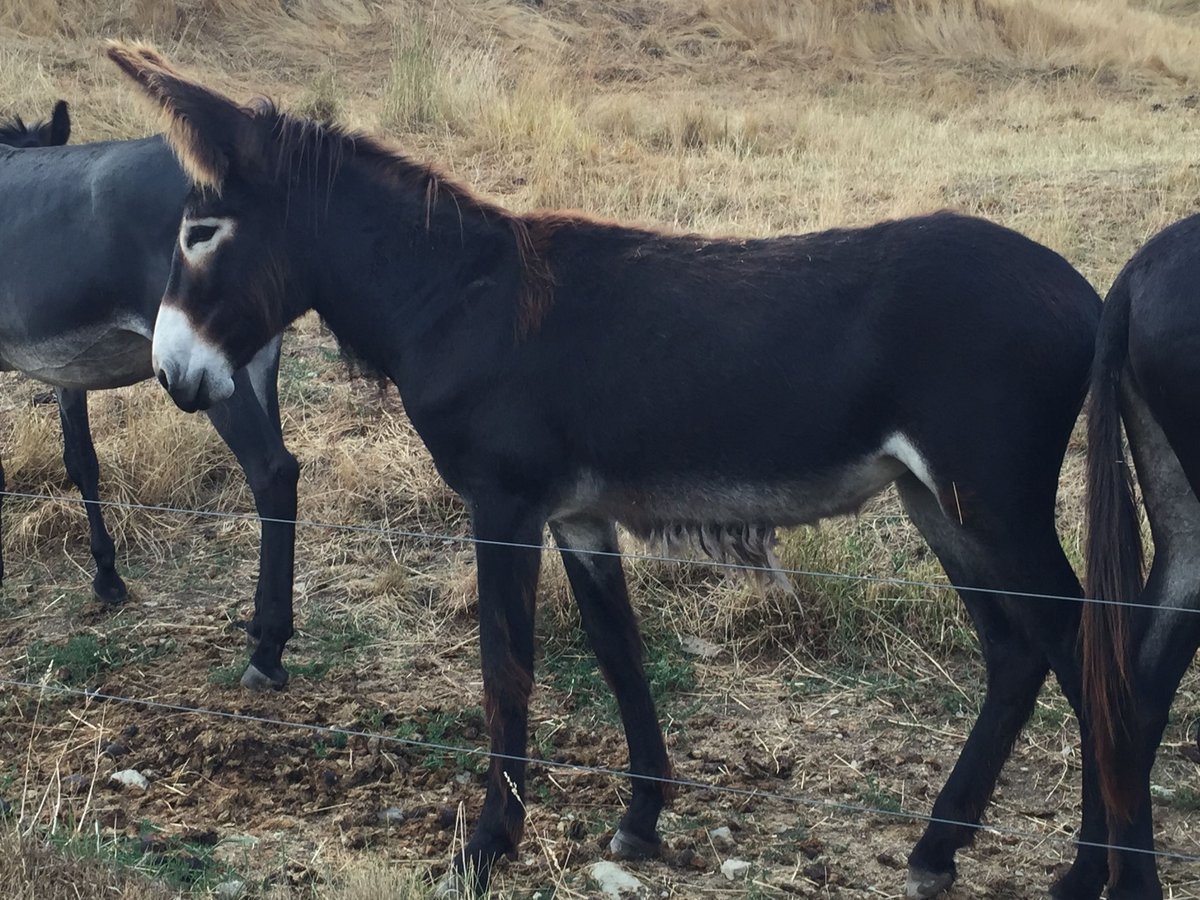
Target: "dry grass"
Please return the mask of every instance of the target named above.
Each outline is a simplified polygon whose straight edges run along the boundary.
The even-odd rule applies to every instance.
[[[1196,127],[1190,95],[1177,81],[1199,32],[1195,18],[1163,4],[1036,2],[806,2],[559,4],[546,8],[496,2],[392,3],[366,11],[350,3],[250,4],[112,5],[73,3],[0,6],[0,22],[39,14],[54,39],[10,34],[0,53],[0,71],[13,107],[31,117],[60,93],[72,99],[80,139],[138,132],[147,119],[95,52],[94,35],[129,31],[155,34],[218,82],[244,97],[261,89],[316,115],[383,129],[515,207],[572,206],[623,219],[704,231],[774,233],[864,222],[946,206],[988,215],[1059,249],[1102,287],[1144,236],[1189,210],[1199,181],[1189,152]],[[463,530],[462,510],[440,482],[398,407],[380,403],[368,386],[346,387],[329,338],[309,323],[300,329],[295,370],[284,374],[288,440],[304,463],[301,516],[318,521],[373,523],[431,533]],[[630,572],[652,628],[699,631],[749,651],[801,644],[820,654],[875,654],[905,633],[940,653],[971,644],[952,596],[802,578],[798,605],[704,570],[634,562]],[[107,497],[132,502],[246,512],[252,506],[234,464],[204,420],[181,416],[150,386],[93,399]],[[472,582],[469,556],[387,538],[301,529],[301,558],[322,559],[324,568],[299,576],[305,591],[338,586],[339,603],[364,622],[401,618],[426,630],[469,610]],[[795,568],[938,581],[941,574],[889,496],[858,518],[787,538],[783,559]],[[15,414],[7,464],[13,485],[37,492],[65,490],[51,406]],[[84,514],[75,504],[32,504],[9,519],[8,542],[21,552],[53,551],[82,534]],[[114,510],[108,515],[121,542],[162,562],[188,543],[170,537],[207,526],[178,516]],[[547,573],[547,607],[556,623],[572,620],[561,571],[552,562]],[[251,546],[250,523],[224,523],[215,527],[224,548]],[[1064,522],[1079,516],[1079,486],[1073,477],[1065,485]],[[1077,527],[1067,537],[1077,556]]]

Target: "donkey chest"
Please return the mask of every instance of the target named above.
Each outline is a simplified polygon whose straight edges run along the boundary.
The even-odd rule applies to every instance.
[[[129,385],[151,376],[151,324],[134,316],[112,319],[82,327],[62,330],[42,336],[7,333],[0,334],[0,364],[6,370],[16,370],[56,387],[89,390],[104,389]]]

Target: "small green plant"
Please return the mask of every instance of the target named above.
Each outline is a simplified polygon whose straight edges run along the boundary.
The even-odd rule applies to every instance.
[[[208,682],[215,685],[230,687],[238,685],[247,665],[244,659],[242,662],[229,665],[210,667],[207,678]]]
[[[899,797],[891,790],[882,786],[874,775],[868,775],[858,789],[858,800],[863,806],[882,813],[897,813],[902,811],[902,807]]]
[[[74,830],[62,830],[45,836],[51,844],[64,854],[80,859],[93,859],[127,869],[177,888],[205,893],[221,882],[230,880],[237,873],[216,858],[216,842],[160,836],[160,829],[148,822],[139,823],[138,837],[129,837],[115,832],[108,834],[98,832],[90,834]]]
[[[120,643],[107,636],[101,637],[91,634],[77,634],[60,645],[38,641],[31,644],[26,653],[26,675],[37,679],[48,671],[54,680],[69,686],[82,686],[93,682],[101,675],[126,665],[146,662],[174,651],[176,647],[174,640],[143,646]]]
[[[574,707],[578,709],[590,708],[599,712],[605,720],[615,722],[619,718],[616,703],[593,655],[576,632],[564,640],[552,636],[547,642],[547,647],[541,666],[546,673],[548,682],[569,696]],[[674,635],[667,633],[648,633],[646,637],[643,665],[656,703],[660,709],[671,705],[678,696],[693,689],[695,685],[695,664],[693,658],[681,651]]]
[[[1200,790],[1188,785],[1180,785],[1171,793],[1168,804],[1174,808],[1186,812],[1200,811]]]
[[[437,744],[447,746],[463,746],[462,750],[452,752],[440,749],[409,746],[408,751],[418,756],[420,765],[431,770],[443,769],[449,763],[456,769],[467,771],[481,771],[486,765],[486,758],[475,752],[467,745],[471,741],[463,734],[468,728],[477,733],[482,730],[483,714],[480,707],[473,706],[455,710],[439,710],[418,714],[403,722],[394,731],[395,736],[405,741]]]

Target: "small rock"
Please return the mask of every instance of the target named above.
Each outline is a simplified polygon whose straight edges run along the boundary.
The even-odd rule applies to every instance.
[[[639,896],[645,892],[644,885],[635,877],[616,863],[608,861],[602,861],[594,864],[588,870],[589,876],[596,884],[602,894],[606,897],[616,900],[628,895]]]
[[[238,900],[244,896],[245,888],[244,882],[237,880],[224,881],[214,886],[214,897],[218,900]]]
[[[723,826],[718,828],[713,829],[708,832],[709,838],[716,849],[725,852],[732,850],[736,844],[731,830],[728,826]]]
[[[452,829],[455,825],[457,820],[457,812],[456,808],[446,805],[440,806],[437,813],[439,826],[444,830]]]
[[[323,783],[324,783],[326,787],[332,788],[337,783],[337,774],[331,769],[325,769],[322,774]]]
[[[115,782],[123,786],[137,788],[143,790],[148,789],[149,783],[145,776],[141,773],[132,769],[128,769],[113,773],[110,777],[110,781]]]
[[[118,742],[112,742],[103,746],[101,750],[101,754],[114,759],[129,752],[127,747]]]
[[[394,806],[381,810],[377,815],[377,820],[380,824],[392,826],[397,826],[403,823],[407,818],[405,812],[399,808]]]
[[[135,724],[129,724],[122,732],[125,737],[130,738],[136,737],[139,733],[139,727]]]
[[[752,864],[746,861],[734,858],[728,858],[721,865],[721,873],[728,881],[733,881],[747,877]]]
[[[73,774],[62,779],[62,787],[65,792],[75,794],[87,789],[90,783],[90,779],[80,774]]]
[[[2,798],[0,798],[0,818],[6,818],[11,814],[13,809],[10,803]]]
[[[707,659],[713,659],[721,653],[721,646],[694,635],[682,635],[680,639],[681,648],[684,652]]]

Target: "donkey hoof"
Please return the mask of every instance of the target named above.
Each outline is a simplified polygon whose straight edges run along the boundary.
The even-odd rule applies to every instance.
[[[954,880],[954,875],[948,872],[936,873],[921,869],[910,867],[906,887],[906,897],[910,900],[928,900],[950,887]]]
[[[114,574],[108,577],[98,576],[93,580],[93,594],[103,605],[114,606],[123,603],[127,598],[128,594],[127,587],[119,576]]]
[[[618,828],[609,845],[609,850],[614,858],[624,860],[632,860],[656,857],[661,853],[661,840],[656,837],[654,841],[647,840],[623,829]]]
[[[273,678],[262,672],[258,667],[251,663],[247,667],[241,679],[241,686],[249,690],[263,692],[271,690],[281,690],[286,686],[288,678],[286,670],[279,668],[280,675]]]

